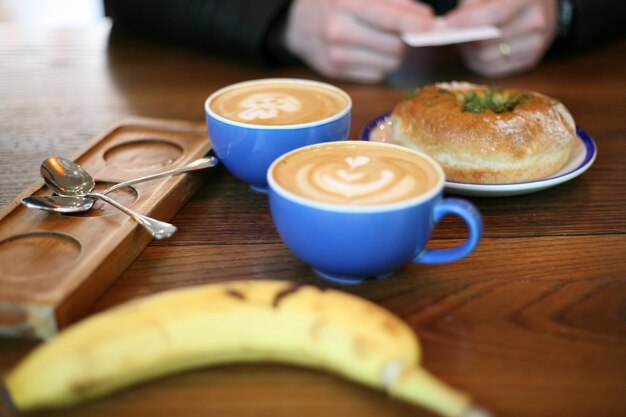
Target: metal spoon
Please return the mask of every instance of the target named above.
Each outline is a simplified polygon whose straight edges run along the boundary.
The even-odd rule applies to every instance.
[[[184,166],[170,170],[134,179],[119,183],[112,186],[103,191],[102,194],[107,194],[115,190],[138,183],[169,176],[177,175],[182,173],[194,171],[212,167],[217,165],[218,161],[216,157],[210,156],[198,159]]]
[[[53,196],[32,196],[26,197],[21,200],[22,204],[30,208],[63,213],[75,213],[87,211],[93,207],[94,199],[86,197],[64,196],[55,195]],[[211,156],[198,159],[182,167],[159,173],[118,183],[102,191],[102,194],[107,194],[118,189],[142,182],[164,177],[169,175],[173,176],[181,173],[199,170],[215,166],[218,162],[217,158]]]
[[[93,206],[94,200],[90,198],[67,196],[30,196],[22,199],[21,202],[29,208],[46,210],[63,213],[76,213],[90,210]],[[108,194],[115,190],[139,183],[167,176],[172,176],[187,172],[199,170],[215,166],[218,162],[217,158],[211,156],[198,159],[184,166],[175,169],[130,180],[118,183],[102,191],[102,194]]]
[[[94,202],[93,198],[72,196],[58,196],[31,196],[22,198],[21,203],[30,208],[56,212],[63,213],[74,213],[87,211],[92,208]]]
[[[177,229],[174,225],[151,218],[138,213],[124,206],[102,193],[94,193],[95,182],[88,172],[79,165],[66,159],[58,157],[50,157],[42,163],[41,169],[41,173],[47,185],[56,193],[62,196],[87,197],[100,199],[108,203],[122,211],[131,217],[150,232],[157,239],[161,239],[170,237],[175,233]]]

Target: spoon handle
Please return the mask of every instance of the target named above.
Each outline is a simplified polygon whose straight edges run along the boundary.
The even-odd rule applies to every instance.
[[[118,183],[108,188],[101,193],[103,194],[107,194],[117,189],[125,187],[134,184],[163,177],[176,175],[187,172],[199,170],[215,166],[218,162],[217,158],[211,156],[198,159],[182,167],[134,179]]]
[[[100,199],[108,203],[122,211],[131,217],[150,232],[155,239],[162,239],[171,237],[175,233],[177,229],[174,225],[151,218],[138,213],[126,207],[114,200],[101,193],[90,193],[85,196]]]

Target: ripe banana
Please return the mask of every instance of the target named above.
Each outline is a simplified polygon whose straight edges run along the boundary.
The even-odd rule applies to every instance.
[[[86,319],[60,333],[56,338],[38,347],[7,375],[5,386],[16,408],[23,411],[66,406],[113,392],[138,382],[185,369],[213,364],[249,361],[273,361],[329,370],[371,387],[385,390],[392,395],[428,408],[446,416],[488,416],[486,412],[472,406],[467,396],[447,386],[419,367],[420,347],[412,329],[394,315],[373,303],[343,292],[268,280],[219,283],[168,291],[132,301]]]

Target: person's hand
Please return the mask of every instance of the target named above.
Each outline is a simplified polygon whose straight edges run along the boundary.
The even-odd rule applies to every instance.
[[[303,60],[306,64],[327,77],[364,82],[377,82],[383,79],[385,75],[399,67],[407,48],[399,36],[403,32],[416,32],[429,29],[433,23],[433,13],[430,7],[411,0],[295,0],[288,13],[284,36],[285,45],[288,51]]]
[[[445,23],[452,27],[464,27],[480,25],[495,25],[502,30],[503,36],[499,39],[469,43],[460,46],[466,65],[475,72],[488,77],[501,77],[529,69],[537,65],[554,39],[557,27],[557,0],[466,0],[460,2],[459,6],[445,16]]]

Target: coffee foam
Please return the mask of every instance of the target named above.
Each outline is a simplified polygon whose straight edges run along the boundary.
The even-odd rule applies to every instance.
[[[244,98],[239,104],[240,111],[235,114],[234,118],[241,121],[253,123],[259,120],[276,119],[283,113],[296,113],[302,109],[302,102],[292,95],[269,92],[264,92],[250,95]]]
[[[277,183],[291,193],[323,203],[369,206],[397,203],[417,197],[433,189],[439,182],[441,174],[426,160],[411,152],[391,146],[370,146],[366,143],[335,143],[293,152],[277,162],[273,170],[273,177]]]
[[[210,105],[212,111],[218,115],[227,119],[246,124],[275,126],[294,125],[315,122],[329,118],[345,110],[349,105],[349,100],[342,94],[335,90],[320,84],[293,82],[285,81],[272,81],[253,83],[244,83],[225,90],[214,98]]]

